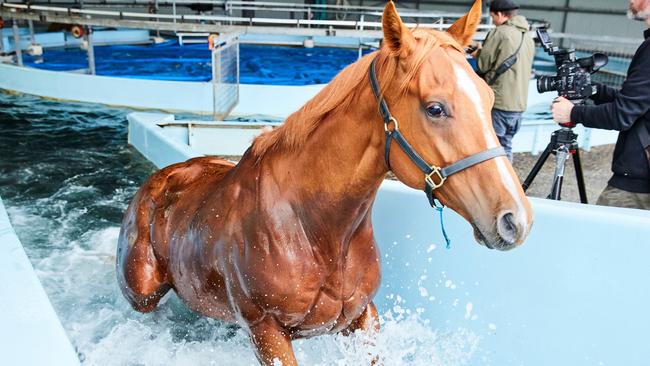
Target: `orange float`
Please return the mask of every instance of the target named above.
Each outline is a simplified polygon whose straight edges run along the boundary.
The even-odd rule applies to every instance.
[[[215,41],[218,37],[220,35],[216,34],[210,34],[208,37],[208,46],[209,50],[213,50],[215,46]]]
[[[79,25],[75,25],[71,27],[70,31],[72,35],[76,38],[80,38],[85,35],[85,31],[83,27]]]

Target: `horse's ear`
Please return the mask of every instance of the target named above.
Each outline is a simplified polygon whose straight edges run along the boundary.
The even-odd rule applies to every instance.
[[[447,31],[452,37],[464,47],[470,45],[481,19],[482,11],[482,0],[476,0],[469,12],[455,22]]]
[[[412,50],[416,48],[416,41],[410,30],[404,25],[398,14],[393,1],[389,1],[384,9],[382,19],[382,26],[384,37],[384,41],[392,52],[393,54],[405,57],[409,55]]]

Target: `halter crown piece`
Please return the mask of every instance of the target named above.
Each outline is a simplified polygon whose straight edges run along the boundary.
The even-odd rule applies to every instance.
[[[376,75],[376,65],[377,57],[375,57],[372,62],[369,69],[369,77],[372,90],[379,104],[379,111],[385,124],[384,126],[386,138],[385,147],[385,160],[389,169],[391,169],[389,158],[391,143],[394,139],[401,148],[415,165],[424,173],[425,187],[424,191],[431,205],[441,211],[435,200],[434,191],[443,186],[447,178],[452,175],[485,161],[498,157],[507,155],[503,147],[488,149],[465,158],[443,168],[433,165],[427,164],[416,152],[399,131],[397,119],[392,116],[386,103],[381,95],[378,81]],[[392,121],[393,129],[388,128]]]

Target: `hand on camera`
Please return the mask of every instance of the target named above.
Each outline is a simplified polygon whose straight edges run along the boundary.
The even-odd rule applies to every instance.
[[[551,106],[552,115],[554,121],[563,126],[574,126],[575,124],[571,122],[571,112],[574,106],[572,102],[567,99],[563,97],[557,97],[553,102]]]

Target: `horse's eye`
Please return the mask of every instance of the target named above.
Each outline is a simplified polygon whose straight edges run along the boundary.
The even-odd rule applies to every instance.
[[[429,117],[436,118],[440,118],[448,116],[443,106],[439,103],[435,103],[430,105],[426,108],[426,112]]]

